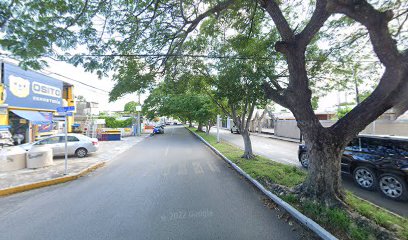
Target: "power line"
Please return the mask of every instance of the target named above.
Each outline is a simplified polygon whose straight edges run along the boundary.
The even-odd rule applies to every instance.
[[[108,94],[111,92],[95,87],[90,85],[79,81],[74,79],[58,73],[52,72],[48,70],[45,70],[51,74],[57,75],[64,78],[69,79],[76,82],[84,85],[91,88],[104,92]],[[134,100],[129,97],[124,98],[128,100],[130,101],[132,101]],[[97,93],[96,91],[95,93]],[[103,95],[105,95],[104,93]]]
[[[48,70],[44,70],[46,71],[50,74],[52,74],[68,79],[73,81],[84,85],[91,88],[107,93],[108,93],[110,92],[103,89],[98,88],[88,84],[82,82],[72,78],[66,76],[58,73],[52,72]]]

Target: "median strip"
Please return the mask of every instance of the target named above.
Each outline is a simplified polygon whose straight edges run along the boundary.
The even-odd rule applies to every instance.
[[[375,239],[379,236],[391,237],[395,234],[400,239],[408,240],[408,220],[403,217],[397,217],[390,213],[373,207],[365,202],[359,202],[352,193],[347,193],[346,197],[346,201],[350,209],[330,209],[313,202],[302,201],[295,196],[290,194],[283,194],[274,190],[269,191],[267,188],[272,184],[277,184],[288,187],[293,187],[301,183],[305,179],[307,172],[301,169],[275,162],[262,156],[257,156],[252,160],[245,160],[239,157],[243,154],[241,149],[224,142],[216,143],[216,137],[199,132],[196,133],[194,128],[187,129],[202,141],[238,171],[269,197],[287,211],[317,234],[325,239],[330,239],[322,236],[326,232],[315,232],[321,230],[312,228],[317,225],[321,229],[323,225],[331,234],[326,236],[335,236],[341,239]],[[362,223],[361,219],[366,219],[364,217],[370,219]],[[307,223],[301,219],[308,219]],[[285,208],[289,205],[289,210]],[[292,212],[293,208],[297,212]],[[299,218],[296,216],[304,216]]]

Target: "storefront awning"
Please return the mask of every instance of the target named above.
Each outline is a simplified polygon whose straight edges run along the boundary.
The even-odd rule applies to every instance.
[[[13,113],[21,117],[30,121],[34,124],[47,124],[51,122],[45,118],[41,113],[34,111],[16,110],[11,110]]]

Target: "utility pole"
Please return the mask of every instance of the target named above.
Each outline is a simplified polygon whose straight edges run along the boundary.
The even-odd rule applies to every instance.
[[[217,122],[216,120],[217,126],[217,143],[221,142],[220,141],[219,131],[220,123],[220,115],[217,115]]]
[[[67,175],[68,173],[67,167],[68,159],[68,152],[67,141],[68,125],[68,118],[67,113],[65,113],[64,134],[64,142],[65,140],[64,149],[65,152],[64,157],[64,175]]]
[[[137,136],[140,136],[141,134],[141,126],[140,115],[140,111],[136,111],[138,112],[137,123]],[[138,92],[138,103],[140,107],[141,105],[140,96],[140,92]]]

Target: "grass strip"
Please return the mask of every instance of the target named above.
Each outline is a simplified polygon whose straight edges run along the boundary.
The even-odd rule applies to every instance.
[[[267,182],[273,183],[289,187],[293,187],[303,182],[307,175],[307,171],[294,166],[282,164],[261,156],[257,156],[249,161],[240,157],[243,155],[243,150],[224,141],[217,143],[215,135],[207,135],[203,132],[197,132],[195,128],[187,128],[191,131],[194,131],[229,159],[255,179],[262,183]],[[345,210],[337,208],[329,208],[320,205],[314,202],[300,202],[296,196],[292,195],[279,196],[292,205],[304,214],[311,218],[323,226],[334,235],[341,239],[354,239],[359,240],[372,239],[376,239],[373,231],[366,226],[362,226],[355,222]],[[372,220],[377,224],[395,233],[401,239],[408,240],[408,219],[403,217],[397,217],[387,211],[356,198],[352,193],[346,191],[346,202],[350,208],[362,215]]]

